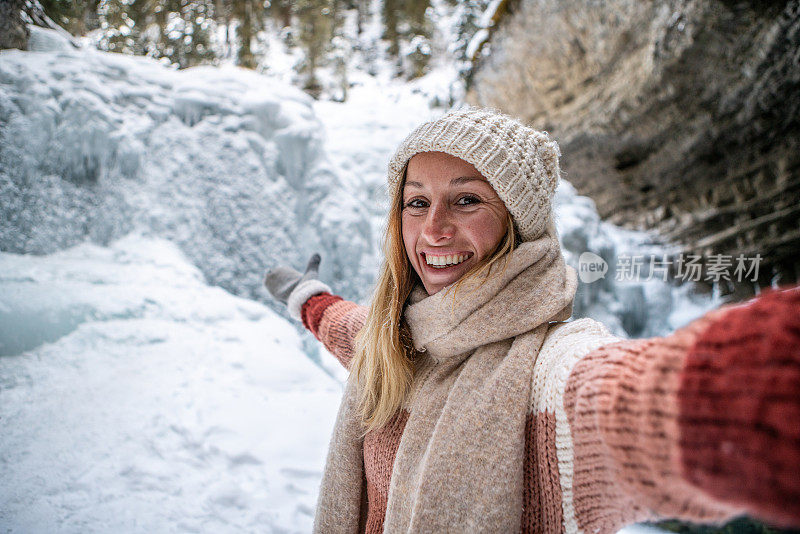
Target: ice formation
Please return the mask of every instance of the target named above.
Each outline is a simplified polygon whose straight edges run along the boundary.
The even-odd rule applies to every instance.
[[[149,59],[72,48],[51,31],[34,29],[33,52],[0,51],[0,214],[0,251],[47,254],[89,239],[103,245],[136,229],[177,243],[210,282],[242,296],[264,296],[260,286],[264,269],[278,262],[301,266],[312,251],[323,253],[322,273],[348,298],[363,298],[375,269],[360,269],[362,258],[375,248],[366,210],[357,190],[346,190],[330,165],[323,146],[323,128],[314,114],[310,97],[295,88],[236,67],[200,67],[176,72]]]

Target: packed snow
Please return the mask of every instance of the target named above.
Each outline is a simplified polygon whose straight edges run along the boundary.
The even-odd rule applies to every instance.
[[[312,363],[302,352],[302,344],[293,327],[267,307],[206,284],[200,271],[169,241],[132,235],[104,247],[87,243],[43,257],[5,253],[0,256],[0,337],[3,356],[0,360],[0,522],[2,532],[309,532],[327,445],[341,393],[341,384]]]
[[[282,80],[229,66],[174,70],[147,59],[76,49],[54,32],[32,28],[32,52],[0,51],[0,421],[0,526],[7,532],[309,532],[320,475],[346,371],[316,341],[286,320],[283,308],[267,298],[261,285],[264,269],[281,263],[301,267],[312,251],[323,253],[321,277],[346,298],[366,302],[380,260],[379,241],[386,210],[385,169],[394,147],[420,122],[440,114],[451,99],[454,70],[444,65],[412,83],[393,80],[386,72],[353,74],[346,102],[314,101]],[[718,303],[659,281],[616,282],[612,274],[579,290],[574,315],[598,317],[619,335],[659,335],[675,329]],[[620,253],[663,251],[648,234],[624,231],[600,221],[592,202],[564,181],[557,194],[557,219],[567,261],[577,267],[580,254],[590,250],[612,266]]]

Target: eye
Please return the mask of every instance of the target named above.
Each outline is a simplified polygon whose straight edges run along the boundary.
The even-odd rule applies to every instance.
[[[408,208],[417,209],[424,208],[428,206],[427,202],[424,200],[419,198],[415,198],[408,201],[404,204],[404,208]]]
[[[456,205],[465,206],[480,203],[481,201],[477,196],[471,195],[465,195],[461,197],[456,201]]]

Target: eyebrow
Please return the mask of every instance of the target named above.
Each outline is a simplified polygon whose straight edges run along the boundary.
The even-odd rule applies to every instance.
[[[479,177],[473,176],[464,176],[460,177],[454,178],[450,180],[450,185],[461,185],[473,181],[485,181],[484,179]],[[414,181],[406,181],[404,186],[410,186],[418,188],[422,188],[424,187],[422,183]]]

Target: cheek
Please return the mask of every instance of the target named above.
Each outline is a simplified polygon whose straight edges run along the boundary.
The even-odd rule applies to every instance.
[[[401,220],[401,233],[406,252],[412,262],[414,261],[417,238],[419,234],[419,229],[413,217],[403,216]]]
[[[493,252],[500,243],[506,233],[505,222],[505,214],[499,215],[491,211],[486,211],[469,224],[469,231],[473,241],[483,256]]]

